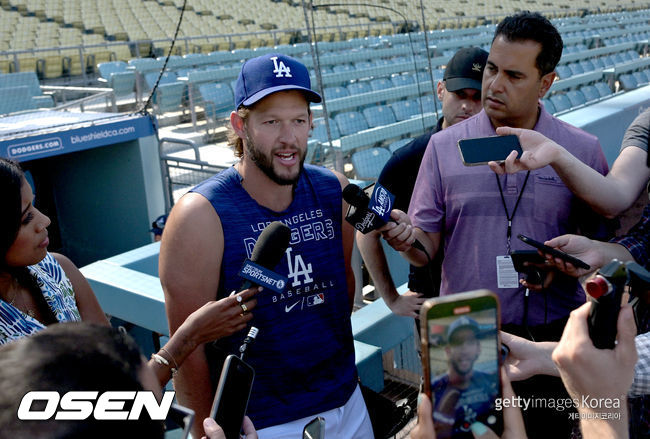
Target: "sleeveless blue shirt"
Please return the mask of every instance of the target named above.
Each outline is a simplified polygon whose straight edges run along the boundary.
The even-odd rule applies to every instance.
[[[277,212],[261,206],[242,188],[240,174],[232,167],[199,184],[193,191],[202,195],[210,201],[220,218],[225,239],[218,298],[224,297],[240,287],[242,279],[237,275],[245,259],[250,257],[257,238],[265,227],[273,221],[281,221],[291,229],[290,244],[280,264],[272,270],[288,278],[287,286],[283,293],[276,293],[267,288],[257,295],[258,302],[250,325],[259,328],[257,339],[248,349],[245,359],[255,370],[255,378],[247,413],[257,429],[285,423],[344,405],[356,387],[357,380],[342,243],[341,208],[342,199],[340,182],[330,170],[306,164],[294,190],[293,201],[285,211]],[[211,378],[216,387],[223,358],[230,353],[237,354],[248,329],[216,342],[217,350],[206,349],[209,363],[214,367]]]

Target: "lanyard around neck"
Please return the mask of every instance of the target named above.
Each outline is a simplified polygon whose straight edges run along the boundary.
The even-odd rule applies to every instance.
[[[515,215],[520,202],[530,174],[530,171],[528,171],[525,178],[521,191],[516,201],[512,214],[510,215],[508,211],[503,192],[501,183],[499,177],[499,175],[495,174],[500,193],[501,198],[504,209],[508,223],[507,230],[507,253],[511,255],[511,245],[512,225],[512,221]]]

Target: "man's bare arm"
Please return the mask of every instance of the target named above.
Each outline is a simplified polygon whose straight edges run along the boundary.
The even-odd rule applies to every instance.
[[[207,199],[197,194],[191,193],[184,196],[172,210],[166,225],[161,246],[159,264],[160,277],[165,295],[165,302],[170,331],[172,335],[191,313],[207,302],[216,298],[224,247],[223,232],[219,218]],[[175,378],[174,385],[180,403],[189,407],[196,412],[196,419],[203,419],[209,415],[212,401],[212,386],[209,375],[207,362],[203,346],[199,346],[185,361]],[[192,432],[194,438],[203,436],[201,422],[196,422]]]
[[[358,233],[356,240],[358,246],[366,267],[373,281],[374,286],[393,313],[404,316],[411,317],[417,317],[420,307],[424,300],[419,294],[408,291],[401,296],[397,291],[391,276],[385,254],[380,241],[381,237],[380,233],[375,231],[364,234]]]

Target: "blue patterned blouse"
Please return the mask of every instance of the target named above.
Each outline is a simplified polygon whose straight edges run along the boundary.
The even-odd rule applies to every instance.
[[[81,321],[81,317],[76,305],[74,290],[63,269],[51,254],[47,253],[46,257],[37,264],[27,268],[36,281],[47,303],[59,322]],[[13,341],[32,334],[45,328],[42,323],[8,303],[0,300],[0,345]]]

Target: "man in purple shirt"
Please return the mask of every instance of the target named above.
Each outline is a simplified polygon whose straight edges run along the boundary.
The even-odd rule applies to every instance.
[[[505,18],[497,27],[483,76],[482,91],[483,112],[432,136],[420,168],[408,214],[395,210],[392,217],[398,221],[383,227],[384,238],[414,265],[422,265],[443,246],[445,254],[442,267],[441,296],[486,287],[500,296],[502,321],[505,330],[537,340],[559,339],[569,313],[585,301],[584,292],[576,280],[555,272],[538,291],[531,293],[520,283],[510,257],[511,251],[531,248],[516,238],[520,233],[541,241],[566,233],[589,233],[594,237],[601,220],[570,191],[550,166],[528,172],[498,176],[487,166],[464,167],[457,148],[457,140],[496,135],[495,129],[500,126],[534,129],[571,150],[572,154],[602,174],[607,174],[607,164],[597,138],[551,116],[539,103],[555,79],[554,69],[561,56],[563,44],[560,35],[549,21],[537,13],[523,12]],[[532,417],[526,416],[529,438],[542,431],[545,438],[550,432],[549,427],[567,421],[566,411],[556,420],[549,418],[547,413],[540,415],[538,426],[528,422]],[[515,389],[518,394],[540,397],[550,386],[544,383],[527,390]],[[416,238],[425,246],[428,255],[410,245]],[[565,438],[567,431],[560,428],[556,431]],[[558,397],[556,391],[548,397]]]

